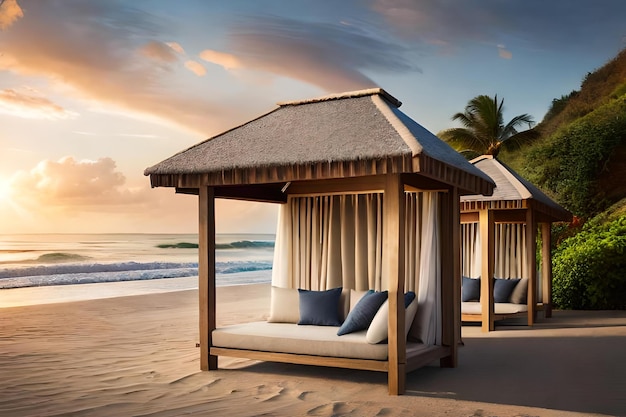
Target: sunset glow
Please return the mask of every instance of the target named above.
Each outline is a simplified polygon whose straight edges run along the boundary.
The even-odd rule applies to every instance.
[[[404,103],[402,110],[434,133],[451,126],[450,118],[477,94],[496,94],[506,98],[508,115],[528,113],[540,121],[553,100],[578,88],[585,74],[602,65],[624,47],[626,3],[615,0],[603,0],[601,8],[592,0],[571,0],[567,14],[558,5],[539,1],[474,3],[408,2],[403,0],[282,2],[275,0],[239,3],[192,0],[181,3],[152,1],[66,0],[55,2],[33,0],[3,0],[0,9],[0,233],[107,232],[196,232],[196,197],[175,195],[172,189],[152,189],[142,170],[185,148],[273,109],[277,103],[380,85]],[[218,232],[274,232],[277,207],[221,200],[218,206]]]

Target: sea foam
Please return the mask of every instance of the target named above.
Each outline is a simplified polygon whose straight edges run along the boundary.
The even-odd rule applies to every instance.
[[[52,285],[59,285],[89,283],[155,279],[183,277],[198,275],[198,263],[183,263],[149,262],[145,263],[133,262],[122,262],[120,263],[97,263],[89,264],[85,263],[45,265],[0,270],[0,289]],[[271,262],[261,261],[229,261],[227,262],[216,262],[216,273],[222,275],[251,271],[264,271],[272,269]]]

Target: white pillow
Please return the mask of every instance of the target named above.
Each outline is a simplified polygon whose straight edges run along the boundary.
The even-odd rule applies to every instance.
[[[298,323],[300,319],[299,304],[299,294],[297,289],[293,288],[282,288],[272,286],[271,289],[270,315],[267,321],[273,323]]]
[[[366,334],[366,341],[371,344],[376,344],[382,342],[388,338],[388,327],[389,309],[388,300],[383,303],[371,323]],[[416,297],[405,310],[405,338],[407,337],[417,311],[418,304]]]

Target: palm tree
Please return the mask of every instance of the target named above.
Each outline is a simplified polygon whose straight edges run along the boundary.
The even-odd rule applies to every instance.
[[[531,128],[535,123],[531,115],[523,114],[515,117],[505,125],[503,121],[503,99],[498,102],[497,94],[492,98],[486,95],[481,95],[471,99],[465,108],[464,113],[457,113],[452,117],[452,121],[459,121],[465,127],[457,128],[451,128],[440,132],[438,136],[462,154],[469,158],[484,154],[488,154],[497,157],[502,147],[510,149],[518,148],[522,144],[538,137],[539,133]],[[529,125],[527,130],[519,132],[518,128],[525,124]]]

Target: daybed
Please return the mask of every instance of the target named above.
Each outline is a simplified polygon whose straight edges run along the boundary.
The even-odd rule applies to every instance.
[[[217,355],[234,356],[271,361],[345,367],[347,363],[352,368],[377,371],[388,371],[387,325],[388,315],[388,301],[384,302],[371,317],[371,321],[367,320],[367,328],[340,335],[337,334],[341,326],[321,325],[307,325],[297,324],[301,321],[298,303],[293,294],[297,294],[297,290],[272,287],[272,313],[267,321],[240,324],[215,329],[212,333],[213,346],[210,352]],[[422,336],[417,325],[406,344],[408,372],[441,358],[449,350],[441,346],[424,344],[419,340]],[[356,306],[365,293],[364,291],[344,290],[339,305],[339,321],[344,324],[350,312],[356,312]],[[418,310],[418,302],[415,298],[405,310],[405,337],[409,337],[411,326]]]
[[[457,366],[457,349],[460,339],[460,278],[459,195],[493,192],[493,182],[446,144],[398,109],[401,103],[382,89],[377,88],[282,104],[275,110],[187,149],[145,170],[153,187],[173,187],[180,193],[198,195],[199,219],[199,265],[200,367],[204,370],[217,369],[219,354],[266,360],[387,371],[389,394],[403,394],[406,372],[438,359],[443,366]],[[331,339],[309,344],[311,337],[324,339],[325,329],[314,329],[311,335],[292,323],[288,326],[250,325],[216,330],[215,265],[216,198],[278,203],[279,213],[272,281],[276,288],[321,291],[340,287],[346,289],[388,291],[387,345],[369,347],[357,355],[348,354],[347,342],[342,342],[334,357]],[[420,307],[418,325],[427,331],[429,348],[421,348],[406,340],[404,292],[415,291]],[[298,336],[294,343],[288,343],[284,329]],[[341,340],[359,339],[356,334]],[[276,337],[266,337],[270,328]],[[307,345],[309,350],[294,352]],[[285,344],[293,346],[285,353]]]
[[[528,282],[528,278],[516,279],[508,279],[505,281],[496,278],[494,281],[494,321],[502,320],[512,318],[526,317],[528,310],[527,294]],[[466,277],[463,277],[462,293],[461,300],[462,300],[461,309],[462,321],[469,322],[481,322],[483,307],[480,301],[480,278],[475,279]]]

